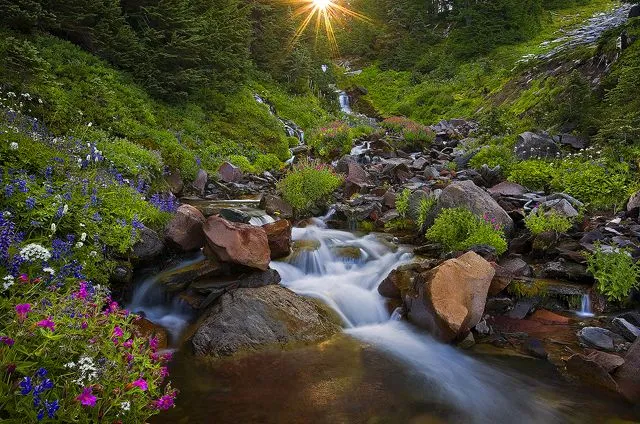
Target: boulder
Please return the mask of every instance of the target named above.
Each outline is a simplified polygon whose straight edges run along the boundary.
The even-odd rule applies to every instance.
[[[356,194],[361,192],[361,190],[367,186],[371,185],[371,181],[368,172],[364,170],[364,168],[357,163],[353,162],[349,162],[347,165],[347,174],[345,180],[345,185],[344,194],[345,198],[349,198]]]
[[[582,341],[588,345],[601,350],[610,351],[615,351],[618,345],[625,342],[624,338],[614,333],[609,330],[597,327],[583,327],[577,334],[581,341]]]
[[[417,282],[418,290],[418,296],[405,296],[409,320],[420,326],[427,329],[444,341],[449,342],[464,335],[479,323],[482,317],[489,288],[495,272],[491,264],[475,253],[469,252],[457,258],[448,260],[432,270],[419,276],[421,280]]]
[[[184,183],[180,175],[180,171],[176,169],[177,170],[171,170],[165,178],[170,190],[173,194],[177,196],[181,194],[184,188]]]
[[[640,4],[636,4],[630,8],[628,16],[630,18],[640,17]]]
[[[153,323],[149,320],[145,318],[142,318],[133,320],[133,330],[136,337],[147,339],[155,338],[157,341],[157,349],[163,349],[167,348],[168,344],[168,334],[166,330],[162,327]]]
[[[561,216],[568,218],[576,218],[579,214],[578,212],[567,199],[561,198],[546,201],[541,204],[541,206],[545,212],[545,214],[549,213],[553,211]]]
[[[613,391],[618,391],[618,386],[616,382],[606,369],[605,369],[594,360],[587,357],[581,354],[574,354],[567,361],[566,366],[569,373],[577,377],[585,384],[591,386],[596,386]]]
[[[234,165],[229,162],[225,162],[218,168],[218,176],[220,180],[229,183],[239,181],[244,176],[240,168]]]
[[[623,318],[617,317],[613,319],[612,323],[615,331],[629,341],[633,342],[640,337],[640,329]]]
[[[202,259],[194,262],[186,266],[180,267],[176,269],[162,272],[158,277],[158,284],[162,285],[167,292],[174,292],[184,290],[192,283],[203,279],[209,279],[223,274],[225,270],[218,262],[210,258],[203,257]]]
[[[627,204],[627,211],[630,211],[636,208],[640,208],[640,191],[637,192],[631,196]]]
[[[521,196],[529,191],[522,186],[516,183],[504,181],[488,189],[488,192],[493,195],[508,196]]]
[[[586,349],[586,357],[590,360],[595,362],[599,365],[609,373],[613,372],[618,368],[625,363],[625,360],[621,357],[617,355],[596,350],[592,349]]]
[[[512,218],[499,205],[490,195],[471,181],[459,181],[451,184],[443,190],[437,202],[436,213],[445,208],[456,208],[460,207],[468,209],[476,215],[480,217],[487,216],[492,219],[495,218],[498,225],[502,226],[506,234],[510,234],[513,231],[514,225]]]
[[[551,137],[545,135],[541,135],[530,132],[526,132],[519,135],[514,149],[514,153],[519,159],[523,160],[535,158],[555,158],[560,151],[558,147]]]
[[[207,172],[201,169],[198,172],[196,177],[192,185],[196,192],[200,194],[200,195],[204,195],[206,186],[208,181],[208,176]]]
[[[620,393],[628,400],[637,404],[640,403],[640,339],[637,339],[631,347],[624,358],[625,362],[615,371],[614,376],[619,388]]]
[[[268,215],[277,216],[282,218],[289,219],[293,218],[293,208],[285,201],[279,197],[274,195],[267,194],[262,197],[259,205],[260,209],[263,209]]]
[[[576,149],[584,149],[588,146],[588,142],[586,139],[569,134],[563,134],[559,136],[561,144],[570,146]]]
[[[269,347],[281,348],[288,344],[302,343],[306,344],[320,341],[339,331],[339,326],[332,321],[328,313],[312,301],[297,295],[284,287],[275,284],[263,287],[251,289],[239,289],[231,293],[225,293],[203,318],[191,341],[195,354],[213,356],[229,356],[239,351],[256,350]]]
[[[413,289],[416,279],[419,274],[426,272],[433,268],[437,263],[437,261],[428,259],[420,262],[414,262],[400,266],[390,272],[388,276],[382,281],[378,287],[378,292],[384,297],[394,299],[402,299],[403,294]]]
[[[143,226],[139,231],[140,233],[140,240],[133,246],[132,253],[132,257],[142,262],[150,262],[156,259],[164,252],[165,244],[155,231]]]
[[[232,223],[218,216],[211,216],[205,223],[203,227],[206,243],[205,254],[212,256],[223,262],[234,263],[245,266],[262,270],[268,269],[271,254],[266,232],[263,228],[241,223]]]
[[[292,228],[291,223],[287,220],[284,219],[262,226],[266,233],[271,254],[271,259],[277,259],[288,256],[291,252],[292,240]]]
[[[204,233],[202,228],[206,219],[202,213],[196,208],[187,204],[183,204],[178,208],[177,212],[167,226],[165,236],[166,242],[171,246],[183,251],[187,251],[196,250],[204,246]]]

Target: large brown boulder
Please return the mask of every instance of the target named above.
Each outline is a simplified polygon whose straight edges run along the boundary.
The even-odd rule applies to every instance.
[[[266,232],[263,228],[245,224],[230,222],[218,216],[211,216],[205,223],[203,227],[206,243],[205,254],[213,257],[222,262],[233,263],[262,270],[267,270],[269,265],[271,255]]]
[[[501,226],[507,235],[513,232],[514,225],[513,220],[501,206],[485,191],[481,188],[477,186],[471,181],[458,181],[449,185],[444,189],[439,198],[435,209],[436,213],[445,208],[464,208],[469,210],[479,217],[487,216],[491,219],[495,219],[497,224]]]
[[[633,343],[633,344],[624,358],[625,363],[620,366],[613,375],[618,385],[621,394],[630,401],[637,404],[640,403],[640,338]]]
[[[239,289],[231,293],[225,293],[208,312],[191,340],[195,355],[226,356],[231,355],[239,351],[256,350],[269,347],[281,347],[290,344],[318,342],[339,331],[339,327],[331,318],[329,314],[313,301],[304,298],[281,286],[271,285],[263,287],[248,289]]]
[[[349,162],[347,166],[348,167],[345,182],[344,197],[349,198],[355,194],[360,193],[363,188],[372,184],[368,173],[363,167],[358,164],[354,162]]]
[[[422,281],[418,283],[418,291],[417,296],[406,296],[405,301],[407,305],[409,320],[427,329],[442,340],[448,342],[463,336],[481,320],[484,310],[488,291],[495,273],[494,269],[491,264],[474,252],[468,252],[458,258],[448,260],[432,270],[421,275]]]
[[[204,239],[203,225],[206,219],[202,213],[196,207],[186,204],[182,204],[178,209],[176,214],[168,224],[165,235],[166,242],[171,246],[179,249],[183,251],[187,251],[196,250],[204,246],[205,237]]]
[[[269,246],[271,253],[271,259],[276,259],[288,256],[291,252],[292,238],[292,228],[291,223],[287,220],[280,220],[273,223],[267,224],[261,227],[266,231]]]
[[[237,181],[243,178],[243,174],[240,168],[234,165],[229,162],[224,162],[218,170],[218,176],[220,180],[228,183]]]

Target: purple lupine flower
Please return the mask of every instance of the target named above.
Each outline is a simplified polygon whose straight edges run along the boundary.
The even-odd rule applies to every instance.
[[[18,386],[21,388],[20,394],[21,392],[21,395],[26,395],[30,393],[33,388],[31,377],[25,376]]]
[[[30,210],[31,210],[35,207],[36,203],[36,201],[34,198],[30,197],[26,199],[25,204],[26,202],[26,207]]]

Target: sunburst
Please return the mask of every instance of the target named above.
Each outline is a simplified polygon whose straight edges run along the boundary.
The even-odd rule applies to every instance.
[[[371,20],[366,16],[340,4],[341,0],[284,0],[295,7],[294,16],[304,16],[303,20],[297,28],[293,39],[293,43],[300,37],[315,19],[315,23],[316,37],[322,29],[324,29],[331,49],[335,54],[339,53],[337,42],[334,29],[334,22],[341,22],[349,18],[353,18],[364,21],[370,22]]]

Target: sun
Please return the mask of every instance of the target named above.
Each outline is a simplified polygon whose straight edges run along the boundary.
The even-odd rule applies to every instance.
[[[316,35],[318,35],[320,30],[324,29],[331,49],[335,54],[339,54],[338,47],[334,32],[334,22],[341,22],[349,18],[353,18],[369,22],[372,22],[369,18],[340,4],[345,0],[283,0],[287,3],[291,4],[295,7],[294,16],[304,16],[293,37],[292,44],[305,32],[311,22],[315,19],[315,25]]]
[[[321,10],[324,10],[332,4],[331,0],[313,0],[314,5]]]

